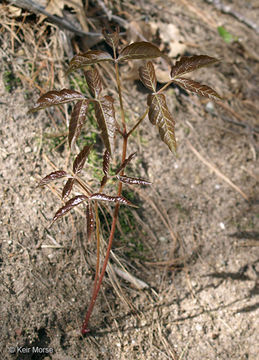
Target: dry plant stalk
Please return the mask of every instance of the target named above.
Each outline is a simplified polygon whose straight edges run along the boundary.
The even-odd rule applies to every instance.
[[[75,183],[81,188],[82,194],[76,196],[67,201],[54,215],[52,223],[59,219],[69,212],[76,206],[82,204],[86,206],[87,229],[87,238],[91,239],[96,224],[97,257],[95,278],[92,295],[81,331],[83,335],[90,332],[89,322],[102,282],[108,262],[114,236],[120,205],[135,206],[129,200],[122,196],[122,187],[124,183],[129,184],[150,185],[149,181],[142,179],[130,177],[124,174],[125,168],[135,156],[135,152],[126,158],[128,140],[130,136],[142,122],[148,113],[150,123],[157,126],[162,141],[169,147],[170,151],[176,154],[175,121],[168,108],[164,91],[172,82],[191,92],[213,99],[221,98],[212,88],[181,76],[185,74],[217,62],[218,60],[206,55],[183,57],[171,67],[171,80],[158,91],[156,74],[152,61],[146,61],[139,69],[139,77],[143,84],[150,92],[147,98],[147,107],[134,126],[128,131],[125,119],[119,63],[136,59],[147,60],[161,57],[168,59],[156,46],[149,42],[135,42],[125,47],[118,53],[119,35],[118,27],[115,32],[109,33],[104,29],[103,34],[106,43],[112,48],[113,56],[103,50],[91,50],[83,54],[76,55],[71,61],[67,73],[80,69],[84,69],[84,74],[90,93],[90,97],[77,91],[66,89],[58,91],[50,91],[40,97],[31,112],[53,106],[75,101],[76,103],[73,109],[69,126],[68,142],[70,147],[77,141],[86,120],[89,103],[93,104],[95,114],[105,148],[102,168],[103,176],[98,193],[91,193],[81,177],[80,173],[94,144],[86,144],[74,160],[72,172],[70,174],[62,170],[52,172],[40,181],[39,186],[43,186],[54,180],[62,178],[67,178],[62,194],[63,200],[68,198]],[[102,80],[95,64],[106,61],[112,63],[115,67],[117,90],[120,106],[120,122],[115,117],[114,99],[110,96],[102,96]],[[98,215],[98,201],[107,201],[115,204],[106,254],[101,268],[100,266],[100,223]],[[115,134],[122,136],[123,140],[121,152],[121,161],[114,176],[109,173],[110,158],[115,151]],[[106,194],[104,191],[107,181],[112,178],[117,180],[118,184],[116,196]]]

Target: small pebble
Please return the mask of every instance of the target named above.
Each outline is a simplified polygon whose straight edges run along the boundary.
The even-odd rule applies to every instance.
[[[26,153],[30,153],[32,151],[30,147],[28,146],[27,145],[24,149],[25,154]]]
[[[198,324],[196,326],[196,330],[199,331],[203,330],[202,329],[202,325]]]
[[[226,229],[225,228],[225,224],[222,222],[220,222],[219,225],[222,230]]]
[[[213,114],[215,109],[214,106],[213,102],[208,102],[205,107],[206,111]]]

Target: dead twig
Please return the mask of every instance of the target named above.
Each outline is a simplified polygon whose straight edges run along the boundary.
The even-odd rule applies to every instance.
[[[41,6],[35,2],[31,0],[8,0],[9,3],[18,7],[21,8],[25,9],[35,14],[42,14],[48,17],[49,21],[54,23],[58,25],[58,26],[68,30],[74,33],[79,36],[85,36],[99,38],[97,37],[102,38],[103,36],[101,33],[87,32],[84,31],[76,28],[72,23],[63,17],[63,18],[51,14],[47,11]]]

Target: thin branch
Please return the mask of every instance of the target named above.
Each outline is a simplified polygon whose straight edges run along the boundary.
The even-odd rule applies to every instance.
[[[86,32],[76,28],[73,24],[66,19],[55,15],[52,15],[41,6],[35,2],[31,0],[8,0],[8,2],[20,8],[26,9],[27,10],[35,14],[42,14],[48,17],[49,21],[54,23],[61,27],[66,29],[74,33],[79,36],[85,36],[98,38],[99,37],[100,39],[104,36],[100,33]]]

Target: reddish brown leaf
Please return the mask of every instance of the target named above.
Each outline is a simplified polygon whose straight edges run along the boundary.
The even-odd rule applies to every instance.
[[[101,181],[101,187],[102,187],[106,184],[108,179],[107,175],[104,175]]]
[[[108,174],[109,170],[110,158],[110,154],[108,150],[105,150],[105,152],[103,156],[103,172],[106,176]]]
[[[61,170],[59,170],[54,172],[53,172],[49,174],[42,179],[41,180],[38,185],[39,186],[43,186],[54,180],[62,178],[68,175],[65,171]]]
[[[29,111],[30,112],[34,112],[48,107],[62,104],[70,102],[77,100],[84,99],[84,95],[76,91],[67,89],[64,89],[60,91],[53,90],[46,93],[39,98],[36,103],[36,106]]]
[[[115,202],[113,203],[119,202],[120,204],[129,205],[127,206],[137,207],[137,206],[133,204],[128,200],[122,196],[110,196],[105,194],[99,193],[94,193],[96,194],[92,194],[89,198],[89,200],[95,200],[104,201]]]
[[[156,58],[164,55],[161,52],[158,47],[149,42],[135,42],[125,47],[121,52],[118,58],[119,61],[122,61],[130,59],[147,59]]]
[[[154,67],[151,61],[149,61],[145,66],[141,66],[139,69],[139,73],[140,79],[146,88],[147,88],[153,92],[157,91],[156,90],[157,81]]]
[[[178,61],[176,63],[171,69],[171,78],[175,78],[189,72],[191,72],[200,68],[206,66],[213,64],[219,61],[218,59],[205,55],[195,55],[193,56],[184,56]]]
[[[63,216],[69,212],[72,208],[78,205],[84,201],[88,199],[85,195],[79,195],[75,197],[66,202],[64,206],[57,211],[53,218],[52,223],[56,221],[59,218]]]
[[[113,61],[113,59],[110,54],[104,51],[98,50],[90,50],[88,52],[74,56],[70,62],[69,67],[66,73],[68,74],[69,73],[74,70],[82,68],[88,65],[92,65],[104,61]]]
[[[92,143],[91,145],[85,145],[84,147],[76,157],[73,164],[73,171],[75,174],[79,174],[81,171],[85,163],[86,159],[90,152],[92,147]]]
[[[115,173],[116,175],[120,173],[127,165],[135,156],[136,154],[136,152],[133,153],[126,159],[125,160],[116,171]]]
[[[214,100],[222,99],[219,94],[210,87],[206,85],[202,85],[201,83],[188,79],[179,77],[175,80],[173,80],[174,83],[178,85],[187,90],[202,96],[213,99]]]
[[[110,33],[108,32],[104,29],[102,31],[105,41],[109,46],[115,50],[118,46],[119,40],[119,27],[117,26],[115,31]]]
[[[127,176],[117,175],[117,177],[119,180],[120,181],[127,184],[134,184],[147,185],[151,185],[151,182],[148,181],[143,179],[129,177]]]
[[[166,143],[171,151],[175,153],[176,151],[176,143],[174,130],[175,122],[168,108],[166,103],[166,99],[164,94],[149,94],[147,104],[148,102],[149,110],[148,116],[151,123],[158,126],[160,135],[162,141]]]
[[[69,133],[68,138],[70,149],[73,145],[79,136],[80,134],[86,118],[86,113],[88,108],[89,102],[87,99],[78,102],[75,106],[71,115],[71,117],[69,125]]]
[[[70,194],[74,184],[74,178],[69,178],[64,186],[62,193],[62,199],[65,200]]]
[[[113,98],[109,96],[106,96],[101,99],[97,101],[94,102],[95,113],[99,128],[100,128],[103,141],[106,148],[109,152],[111,155],[113,152],[114,145],[115,139],[116,122],[115,117],[115,111],[113,103],[114,102]]]
[[[94,229],[94,218],[91,204],[88,203],[87,206],[86,210],[87,224],[87,237],[89,243],[91,241],[91,237]]]
[[[85,76],[90,92],[92,96],[96,98],[99,97],[100,94],[102,90],[102,84],[100,76],[98,70],[96,68],[84,72]]]

